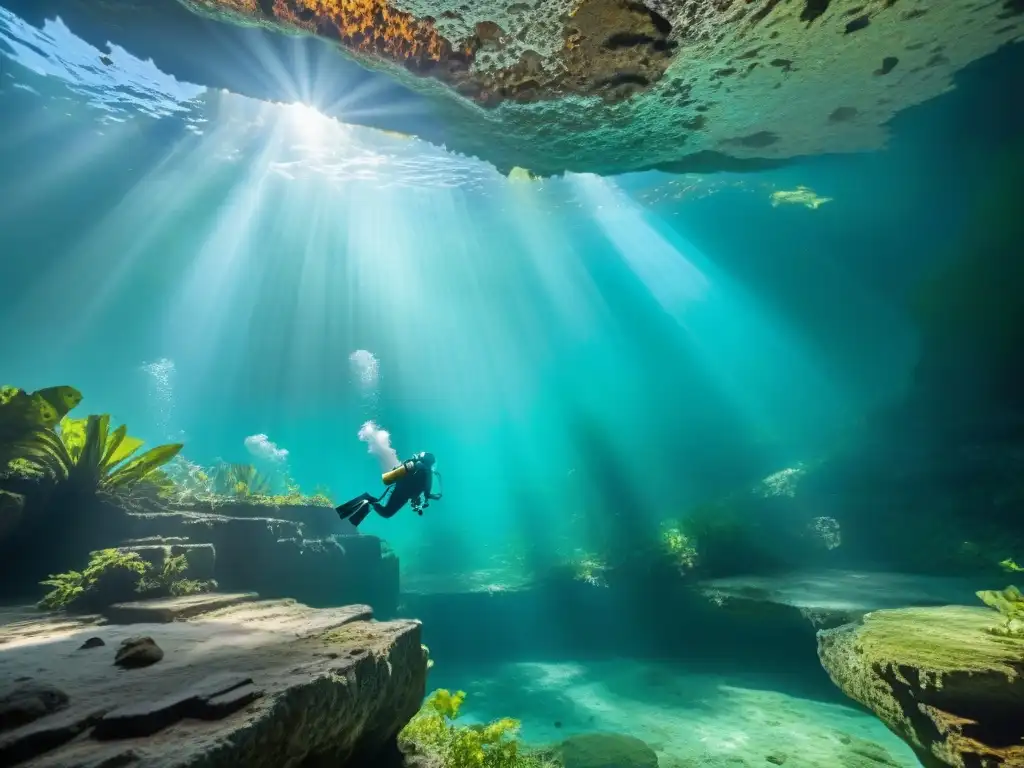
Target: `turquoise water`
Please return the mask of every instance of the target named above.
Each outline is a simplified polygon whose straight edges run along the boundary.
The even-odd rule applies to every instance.
[[[337,123],[302,105],[265,104],[183,83],[115,47],[109,65],[59,20],[38,29],[4,11],[4,105],[12,116],[0,158],[5,174],[3,283],[19,287],[4,309],[5,324],[20,329],[3,340],[3,377],[29,389],[64,381],[82,389],[91,412],[110,412],[147,441],[184,441],[183,455],[197,464],[253,460],[245,438],[264,434],[281,459],[254,459],[266,473],[285,469],[306,491],[329,486],[336,501],[379,488],[377,463],[356,434],[367,419],[388,431],[399,456],[427,449],[438,455],[445,497],[421,519],[367,520],[365,531],[386,536],[409,574],[498,567],[551,560],[593,545],[595,510],[628,511],[640,527],[811,454],[901,388],[912,365],[914,342],[903,293],[942,256],[939,246],[957,215],[930,218],[930,229],[908,231],[903,222],[957,206],[963,199],[922,198],[929,180],[908,172],[920,168],[928,152],[908,142],[888,157],[825,158],[773,173],[677,177],[649,173],[611,179],[582,175],[543,181],[510,181],[485,164],[409,139]],[[830,200],[819,208],[772,203],[771,193],[804,185]],[[377,374],[363,383],[349,358],[360,349],[372,354]]]
[[[400,558],[404,586],[428,592],[512,591],[551,569],[650,531],[690,508],[841,446],[871,413],[904,394],[918,355],[912,300],[920,283],[960,254],[955,244],[993,165],[981,152],[992,137],[966,135],[963,115],[995,125],[985,81],[1007,61],[974,67],[962,88],[899,117],[887,152],[806,159],[769,173],[673,176],[652,172],[609,178],[580,174],[545,180],[508,178],[486,164],[407,137],[341,123],[302,103],[272,104],[183,82],[116,46],[96,49],[56,17],[37,25],[0,6],[0,287],[0,381],[32,390],[65,383],[83,391],[81,413],[108,413],[149,444],[183,442],[182,458],[203,469],[222,461],[253,464],[283,492],[287,480],[339,503],[364,491],[380,492],[380,471],[420,450],[437,455],[443,495],[419,517],[406,509],[390,520],[371,515],[360,530],[383,537]],[[788,678],[648,660],[492,660],[480,665],[439,664],[431,682],[469,691],[469,720],[515,715],[538,744],[594,728],[639,734],[671,765],[728,764],[796,750],[786,765],[846,765],[847,736],[883,744],[896,765],[916,765],[907,748],[874,719],[846,705],[835,690],[808,692]],[[366,423],[387,433],[383,461],[359,435]],[[802,187],[824,202],[815,207],[779,195]]]

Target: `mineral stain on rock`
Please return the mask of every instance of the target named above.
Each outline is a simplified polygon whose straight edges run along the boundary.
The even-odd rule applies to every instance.
[[[411,14],[396,9],[386,0],[258,0],[186,0],[186,4],[208,14],[220,15],[226,12],[278,23],[337,41],[347,48],[380,57],[400,64],[413,71],[425,73],[441,62],[456,60],[466,62],[465,51],[457,51],[437,33],[431,20],[416,18]]]
[[[512,65],[492,70],[474,70],[472,66],[481,51],[502,50],[508,33],[492,20],[478,22],[466,40],[448,40],[439,33],[432,17],[419,18],[393,7],[387,0],[245,0],[183,0],[196,11],[215,18],[230,15],[254,18],[336,41],[344,48],[401,66],[415,74],[435,78],[483,106],[492,107],[509,100],[525,103],[557,99],[570,94],[593,94],[610,101],[625,99],[657,82],[668,68],[677,43],[671,40],[672,24],[661,15],[636,0],[583,0],[562,22],[563,47],[548,67],[539,55],[524,53]]]

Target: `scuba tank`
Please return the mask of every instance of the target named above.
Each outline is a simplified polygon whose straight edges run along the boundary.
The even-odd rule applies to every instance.
[[[401,479],[414,470],[416,462],[413,460],[408,460],[397,466],[391,470],[382,474],[382,481],[384,485],[389,486]]]

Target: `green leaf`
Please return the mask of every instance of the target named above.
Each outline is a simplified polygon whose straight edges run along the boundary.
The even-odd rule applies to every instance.
[[[183,447],[183,444],[167,444],[153,448],[113,471],[106,479],[104,484],[110,487],[119,487],[137,482],[168,462],[178,454]]]
[[[34,433],[27,439],[18,445],[17,450],[24,460],[52,476],[55,480],[60,481],[66,480],[76,464],[69,453],[62,439],[50,430],[43,429]]]
[[[38,392],[30,395],[30,399],[29,410],[32,423],[38,426],[53,427],[60,421],[60,416],[56,407]]]
[[[14,399],[21,391],[19,388],[9,385],[0,386],[0,406],[6,405]]]
[[[77,463],[86,444],[88,419],[73,419],[66,416],[60,423],[60,438],[67,450],[68,455]]]
[[[144,441],[127,435],[126,432],[126,427],[122,426],[118,431],[125,430],[121,439],[115,447],[113,451],[109,451],[109,458],[104,461],[105,466],[111,468],[115,467],[131,457],[142,446]]]
[[[82,396],[78,390],[69,386],[56,386],[39,390],[32,394],[34,398],[39,397],[51,407],[54,417],[52,421],[43,422],[41,426],[54,427],[71,410],[81,402]]]
[[[86,441],[85,446],[79,459],[79,463],[98,470],[102,465],[102,461],[108,442],[110,416],[105,414],[99,416],[89,415],[86,430]]]

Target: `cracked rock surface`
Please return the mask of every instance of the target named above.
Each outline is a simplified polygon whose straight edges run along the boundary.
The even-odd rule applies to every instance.
[[[20,617],[0,630],[0,764],[67,768],[104,765],[199,766],[286,766],[327,763],[341,767],[369,759],[388,745],[417,710],[424,694],[426,666],[418,621],[375,622],[366,605],[316,610],[289,600],[249,601],[218,608],[223,602],[211,601],[212,611],[196,615],[195,599],[184,601],[182,619],[166,623],[104,624],[84,619],[75,623]],[[140,646],[140,637],[159,645],[163,654],[158,664],[124,670],[113,664],[119,648]],[[84,652],[80,648],[89,637],[100,637],[104,643]],[[157,613],[162,620],[173,607],[163,600]],[[145,610],[137,606],[134,615],[145,616]]]

